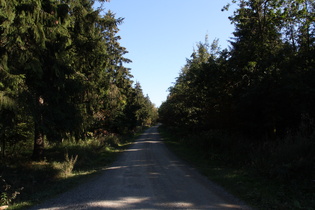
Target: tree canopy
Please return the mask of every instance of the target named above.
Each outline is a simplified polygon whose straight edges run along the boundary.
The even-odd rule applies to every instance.
[[[5,0],[0,3],[0,103],[0,137],[3,145],[13,143],[12,137],[16,141],[34,137],[34,147],[33,158],[37,160],[43,157],[44,140],[59,142],[68,137],[72,136],[77,139],[85,137],[87,133],[99,128],[113,132],[120,132],[133,129],[137,126],[155,122],[156,117],[153,113],[154,107],[143,94],[139,84],[133,85],[132,76],[129,69],[123,66],[131,60],[124,57],[128,50],[119,45],[118,26],[123,23],[123,18],[116,18],[114,13],[109,11],[104,15],[102,8],[94,8],[94,0],[21,0]],[[13,126],[18,130],[33,130],[23,134],[26,138],[17,138],[16,135],[21,135],[20,131],[8,132]],[[138,100],[133,112],[128,111],[133,104]],[[140,110],[147,110],[146,114],[139,115]],[[138,120],[133,122],[127,115]]]
[[[160,120],[164,126],[181,144],[191,148],[195,148],[202,159],[218,160],[236,167],[245,168],[269,179],[277,179],[285,182],[287,186],[293,187],[292,183],[307,183],[315,177],[314,163],[315,159],[314,128],[315,86],[315,29],[315,3],[311,0],[290,1],[286,0],[239,0],[233,2],[238,4],[238,8],[230,18],[231,22],[235,25],[234,37],[230,41],[230,48],[221,50],[216,39],[212,44],[207,41],[199,43],[177,78],[174,86],[170,87],[168,98],[159,108],[159,114]],[[308,193],[299,186],[299,191],[302,195]]]
[[[188,131],[219,129],[232,130],[248,135],[253,135],[257,137],[272,136],[281,136],[288,132],[298,132],[302,122],[311,129],[314,116],[314,78],[314,40],[314,12],[315,6],[314,1],[304,0],[298,1],[274,0],[241,0],[232,2],[238,4],[238,8],[230,18],[231,22],[235,25],[234,37],[230,41],[231,45],[229,49],[219,50],[217,39],[211,45],[206,41],[198,44],[196,49],[182,70],[173,87],[171,87],[167,101],[163,103],[159,111],[162,122],[171,126],[184,127]]]

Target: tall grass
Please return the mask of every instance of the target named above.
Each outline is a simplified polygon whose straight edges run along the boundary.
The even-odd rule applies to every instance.
[[[123,140],[120,136],[109,134],[100,138],[95,138],[92,136],[85,140],[76,141],[71,139],[66,140],[61,143],[47,143],[45,151],[45,160],[38,162],[31,161],[31,147],[29,146],[32,142],[21,144],[24,148],[19,148],[19,153],[15,152],[1,160],[0,173],[1,178],[6,181],[6,186],[10,186],[10,190],[0,186],[1,204],[9,204],[11,209],[22,209],[40,201],[70,188],[106,166],[115,160],[116,156],[128,145],[128,141]]]

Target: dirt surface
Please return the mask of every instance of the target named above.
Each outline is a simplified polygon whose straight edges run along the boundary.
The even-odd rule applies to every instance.
[[[34,207],[31,209],[47,209],[51,210],[56,209],[230,209],[249,209],[219,187],[206,179],[190,167],[174,156],[165,146],[161,140],[157,130],[157,126],[149,129],[142,135],[138,139],[129,149],[122,154],[118,160],[103,172],[100,176],[88,182],[81,185],[76,188],[42,204]]]

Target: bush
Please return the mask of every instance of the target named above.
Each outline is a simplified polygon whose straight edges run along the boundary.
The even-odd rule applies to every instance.
[[[24,188],[23,187],[16,189],[11,185],[7,183],[7,181],[1,177],[0,176],[1,180],[1,184],[2,188],[1,187],[0,202],[0,206],[7,205],[11,204],[13,200],[17,198],[17,197]]]
[[[72,172],[77,161],[78,157],[78,155],[69,157],[69,155],[67,151],[65,154],[65,160],[62,162],[56,162],[52,163],[54,167],[55,168],[61,172],[60,176],[66,178],[72,175]]]
[[[282,179],[315,179],[315,142],[313,137],[309,138],[304,137],[300,136],[293,137],[287,137],[284,141],[280,141],[271,151],[270,159],[272,160],[271,175],[278,177]]]
[[[310,137],[306,137],[300,134],[294,135],[288,135],[282,139],[272,140],[266,139],[258,141],[247,138],[234,134],[229,134],[225,131],[221,130],[211,130],[198,133],[194,133],[183,135],[184,131],[180,131],[178,137],[179,141],[190,146],[198,149],[203,157],[213,159],[214,157],[222,159],[228,164],[243,167],[247,166],[253,169],[261,175],[270,178],[270,177],[289,181],[294,179],[299,180],[315,180],[315,135]],[[178,133],[178,129],[171,129],[171,132],[176,135]]]

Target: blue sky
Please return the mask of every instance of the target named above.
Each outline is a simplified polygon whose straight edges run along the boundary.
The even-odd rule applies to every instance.
[[[186,58],[189,58],[198,42],[205,40],[205,36],[208,35],[210,44],[217,37],[222,48],[226,48],[234,30],[234,26],[230,22],[228,18],[233,13],[233,9],[227,12],[220,11],[231,0],[112,0],[108,3],[104,3],[105,11],[110,10],[118,17],[125,18],[123,24],[119,26],[120,30],[119,34],[121,37],[120,44],[130,52],[125,56],[134,62],[125,66],[131,68],[131,73],[134,77],[133,80],[140,82],[144,94],[149,96],[151,101],[158,107],[162,102],[166,100],[168,93],[168,88],[173,85],[181,69],[186,63]]]

